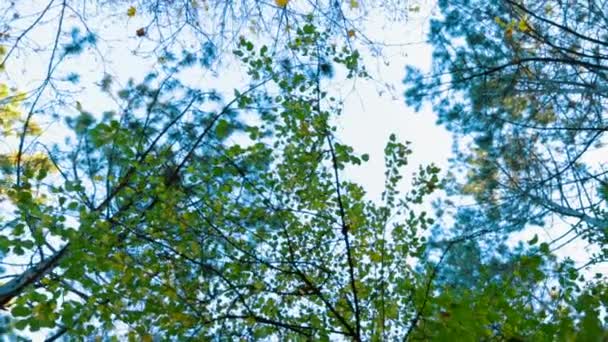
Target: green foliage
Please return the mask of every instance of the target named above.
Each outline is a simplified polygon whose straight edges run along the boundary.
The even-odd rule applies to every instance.
[[[385,188],[380,201],[368,201],[363,186],[348,180],[344,170],[367,163],[370,157],[337,140],[335,122],[343,108],[324,83],[336,68],[344,68],[347,78],[368,77],[357,50],[333,45],[331,36],[310,17],[294,28],[286,48],[292,58],[284,59],[266,46],[241,37],[233,52],[246,67],[250,82],[222,97],[213,89],[200,89],[182,83],[176,74],[193,64],[197,57],[185,50],[180,58],[170,52],[163,54],[161,66],[138,82],[131,80],[114,95],[111,78],[104,76],[99,87],[118,102],[114,108],[94,108],[93,104],[76,102],[74,117],[63,116],[72,137],[66,144],[42,148],[36,155],[29,146],[18,151],[18,157],[4,156],[2,195],[9,208],[0,233],[0,252],[29,262],[21,274],[0,285],[0,304],[10,312],[14,329],[36,331],[49,327],[76,339],[98,337],[109,340],[333,340],[446,340],[457,336],[463,340],[516,339],[544,340],[599,339],[605,331],[600,312],[607,294],[603,276],[586,282],[571,262],[556,262],[547,243],[531,242],[512,251],[502,249],[498,256],[483,248],[477,223],[499,224],[485,211],[460,212],[456,224],[467,234],[430,236],[429,227],[440,228],[425,206],[429,197],[446,188],[436,165],[420,166],[412,175],[408,192],[400,191],[412,148],[392,134],[384,149]],[[63,55],[80,53],[86,44],[95,45],[95,39],[75,31]],[[6,101],[10,120],[23,124],[20,103]],[[479,158],[477,180],[497,171]],[[126,16],[134,20],[141,14],[139,6],[127,8]],[[493,188],[475,192],[482,199],[492,200]],[[36,133],[24,129],[24,138]],[[287,12],[291,3],[280,6]]]
[[[458,236],[475,236],[475,240],[453,246],[444,260],[446,267],[438,272],[438,282],[463,295],[472,303],[482,298],[490,282],[515,312],[503,311],[500,305],[491,304],[501,321],[467,318],[481,325],[469,329],[471,340],[494,338],[525,340],[603,340],[606,328],[596,310],[605,309],[598,296],[582,305],[573,304],[586,297],[583,289],[603,288],[602,282],[586,282],[573,265],[555,262],[550,254],[564,245],[560,238],[539,243],[538,235],[528,241],[528,246],[507,247],[507,240],[512,232],[539,226],[551,227],[557,217],[570,226],[569,234],[586,240],[599,251],[589,255],[588,266],[606,262],[606,209],[603,199],[604,164],[603,151],[605,140],[605,116],[593,114],[605,112],[605,92],[599,90],[605,82],[605,45],[599,37],[606,37],[603,5],[595,1],[569,4],[550,0],[538,2],[505,0],[495,2],[473,1],[438,1],[441,16],[431,22],[429,40],[433,47],[433,68],[429,75],[408,67],[406,78],[406,102],[418,109],[427,101],[432,103],[439,119],[457,137],[453,167],[466,170],[466,174],[452,177],[446,190],[460,199],[471,196],[477,205],[449,210],[455,223],[451,231],[436,229],[431,242],[430,252],[443,248]],[[558,283],[563,287],[543,288],[542,283]],[[451,330],[445,336],[466,332]],[[512,281],[525,283],[513,288]],[[434,325],[428,332],[439,331]]]
[[[249,337],[326,338],[338,334],[361,340],[379,336],[398,336],[401,318],[411,315],[407,297],[419,280],[412,271],[396,273],[412,257],[420,257],[424,247],[420,235],[430,220],[409,206],[410,197],[419,202],[436,188],[438,168],[421,169],[414,183],[415,192],[400,200],[397,187],[410,150],[393,136],[387,147],[387,180],[390,196],[382,206],[366,201],[362,187],[341,178],[344,167],[368,160],[369,156],[357,157],[351,147],[336,142],[331,120],[340,113],[340,104],[321,87],[322,65],[334,59],[350,72],[365,75],[352,60],[359,56],[326,43],[327,37],[309,23],[298,30],[290,49],[300,63],[289,70],[268,55],[268,50],[242,38],[235,52],[247,66],[253,83],[247,88],[234,91],[234,97],[221,105],[213,93],[189,89],[174,78],[149,77],[139,84],[131,82],[118,95],[129,110],[120,117],[85,112],[86,104],[77,104],[78,115],[65,121],[79,139],[72,152],[53,152],[52,160],[58,172],[49,180],[49,165],[35,172],[25,168],[21,184],[6,191],[16,211],[5,236],[4,249],[14,254],[33,256],[39,266],[34,279],[24,282],[15,294],[5,296],[17,328],[34,330],[65,326],[71,336],[89,336],[121,322],[131,327],[133,336],[152,335],[199,339],[221,336],[232,338],[246,333]],[[238,116],[245,111],[257,115],[256,124],[245,124]],[[240,144],[230,143],[230,138],[244,132],[249,140]],[[217,109],[208,111],[196,110],[204,104]],[[167,61],[167,70],[181,61]],[[407,218],[407,224],[398,223],[397,217]],[[37,258],[38,251],[46,254],[44,259]],[[57,246],[50,251],[49,240]]]
[[[409,104],[418,107],[426,100],[432,101],[439,116],[439,121],[458,136],[467,138],[459,141],[455,150],[458,162],[468,169],[465,182],[457,191],[474,197],[486,210],[507,220],[522,216],[528,217],[527,223],[541,224],[551,213],[566,218],[581,218],[595,232],[585,238],[593,242],[606,241],[602,226],[606,226],[604,205],[590,194],[601,193],[603,178],[602,158],[588,158],[584,156],[602,154],[605,142],[605,117],[595,114],[605,112],[605,92],[600,90],[606,67],[605,59],[598,57],[605,52],[605,46],[599,39],[607,34],[603,24],[602,5],[592,1],[587,5],[568,6],[551,0],[536,2],[506,0],[490,3],[473,1],[439,2],[443,17],[432,21],[429,39],[435,49],[432,75],[424,75],[413,69],[408,69],[406,99]],[[595,262],[606,258],[603,251]]]

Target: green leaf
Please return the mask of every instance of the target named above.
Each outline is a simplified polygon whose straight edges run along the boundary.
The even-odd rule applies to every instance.
[[[378,263],[382,261],[382,255],[379,253],[371,253],[370,256],[370,260],[373,262]]]
[[[546,243],[541,243],[539,247],[540,252],[547,255],[548,254],[550,253],[549,245]]]
[[[28,327],[29,323],[29,320],[16,320],[14,324],[15,328],[19,330],[24,330]]]
[[[23,317],[28,316],[32,313],[30,309],[25,306],[21,305],[16,305],[16,306],[12,308],[11,313],[13,316],[18,317]]]
[[[221,119],[218,123],[215,130],[218,139],[223,139],[227,137],[229,135],[230,131],[230,125],[228,121]]]
[[[315,31],[315,27],[311,24],[305,24],[303,28],[303,32],[307,34],[313,34]]]

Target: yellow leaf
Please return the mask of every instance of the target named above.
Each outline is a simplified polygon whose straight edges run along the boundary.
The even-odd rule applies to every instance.
[[[357,0],[351,0],[350,3],[350,8],[353,9],[358,8],[359,6],[359,4]]]
[[[9,89],[7,85],[5,84],[0,84],[0,99],[2,99],[8,96],[9,94]]]
[[[26,133],[30,135],[39,135],[42,133],[42,129],[36,122],[30,121],[27,127]]]
[[[275,0],[276,5],[283,8],[286,7],[289,2],[289,0]]]
[[[136,15],[136,11],[137,12],[135,7],[133,6],[132,6],[128,8],[127,12],[127,16],[130,17],[134,17]]]
[[[496,16],[494,19],[497,24],[502,28],[506,28],[507,24],[507,23],[504,22],[500,17]]]
[[[22,102],[27,98],[27,94],[23,92],[18,92],[17,94],[16,92],[13,98],[12,103],[16,105],[21,103]]]
[[[522,32],[526,32],[530,29],[526,21],[522,19],[522,20],[519,21],[518,26],[519,30]]]
[[[347,34],[349,38],[354,38],[355,36],[355,31],[353,30],[349,30]]]

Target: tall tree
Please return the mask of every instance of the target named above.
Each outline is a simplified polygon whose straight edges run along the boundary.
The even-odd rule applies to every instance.
[[[528,304],[542,308],[533,321],[548,314],[560,299],[577,308],[583,308],[579,300],[587,301],[596,312],[607,306],[601,299],[601,281],[589,287],[585,295],[565,299],[570,290],[588,282],[577,271],[587,265],[605,263],[607,233],[605,148],[606,136],[605,94],[602,90],[606,80],[606,12],[603,2],[519,1],[504,0],[496,2],[468,1],[438,1],[440,15],[430,23],[429,41],[434,47],[432,70],[428,75],[409,67],[405,81],[408,86],[406,101],[417,108],[429,101],[439,116],[439,121],[456,135],[453,184],[449,190],[453,195],[474,197],[477,205],[453,206],[444,201],[440,208],[455,224],[451,230],[439,229],[433,235],[432,247],[442,247],[457,235],[479,233],[478,238],[452,247],[436,280],[454,294],[491,293],[496,289],[507,289],[522,265],[536,259],[536,255],[556,251],[577,239],[583,239],[593,247],[593,253],[584,264],[574,265],[569,258],[560,263],[543,257],[544,262],[555,263],[545,275],[552,281],[519,284],[527,288]],[[530,250],[523,246],[508,248],[507,241],[511,232],[520,231],[532,225],[567,226],[565,234],[550,234],[554,237],[540,243],[536,236],[528,242]],[[579,324],[583,331],[602,331],[606,325],[597,323],[597,315],[589,312]],[[542,340],[535,332],[552,330],[536,320],[537,327],[515,333],[516,338]],[[568,330],[577,321],[567,318],[555,334],[564,340],[573,336]],[[497,324],[491,328],[495,335],[505,338],[502,330],[510,325]],[[556,313],[551,320],[567,317]],[[583,339],[595,339],[582,333]],[[513,337],[514,330],[506,335]]]
[[[283,63],[272,59],[266,46],[258,48],[243,38],[236,53],[248,64],[253,85],[243,90],[235,90],[233,99],[223,104],[217,92],[189,89],[172,76],[170,65],[165,75],[151,74],[141,83],[120,91],[120,112],[90,113],[81,104],[78,116],[66,119],[73,132],[70,143],[53,147],[40,144],[47,157],[36,163],[19,163],[14,156],[7,156],[4,171],[7,184],[6,197],[14,211],[5,223],[5,251],[30,260],[30,265],[0,288],[2,305],[10,309],[18,328],[58,328],[57,335],[89,336],[97,329],[108,331],[121,322],[143,337],[152,335],[199,338],[207,336],[327,336],[338,333],[359,340],[376,333],[390,335],[399,307],[392,306],[381,328],[373,318],[412,291],[415,274],[404,274],[398,291],[385,284],[381,302],[369,294],[397,268],[406,265],[407,253],[392,254],[390,248],[398,243],[408,246],[414,255],[421,244],[415,241],[417,227],[427,225],[427,217],[408,211],[410,224],[397,227],[393,233],[387,232],[389,215],[408,209],[394,199],[398,172],[410,150],[393,139],[387,148],[390,175],[386,209],[362,202],[363,189],[340,178],[344,165],[362,162],[349,147],[336,142],[330,122],[341,107],[323,88],[323,77],[329,76],[331,59],[357,74],[357,55],[322,42],[329,38],[310,23],[300,28],[290,48],[300,63],[287,69]],[[437,170],[431,167],[420,175],[420,198],[435,187]],[[254,115],[256,124],[245,124],[238,116],[247,113]],[[230,143],[227,138],[245,134],[242,144]],[[383,298],[391,293],[392,303]],[[379,242],[386,250],[377,251]],[[394,237],[384,242],[387,233]]]
[[[602,1],[575,2],[505,0],[492,3],[476,1],[438,1],[442,16],[432,21],[429,39],[434,48],[432,72],[428,76],[410,68],[406,79],[409,89],[406,94],[408,104],[419,106],[425,101],[431,101],[439,114],[439,121],[461,138],[456,150],[459,165],[468,170],[462,191],[475,197],[498,231],[507,232],[521,229],[529,224],[552,225],[557,217],[570,225],[568,232],[549,241],[554,250],[575,239],[584,239],[596,249],[589,263],[603,263],[608,256],[606,245],[608,237],[606,158],[606,73],[608,66],[606,7]]]

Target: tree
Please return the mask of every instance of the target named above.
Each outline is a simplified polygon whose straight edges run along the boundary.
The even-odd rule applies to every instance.
[[[27,265],[0,287],[0,304],[11,313],[16,329],[53,329],[49,341],[68,336],[76,338],[93,337],[109,340],[230,339],[385,340],[427,338],[439,339],[464,332],[469,339],[533,337],[550,340],[562,333],[596,338],[603,333],[597,306],[606,290],[601,279],[586,285],[584,296],[573,295],[576,283],[570,279],[568,292],[557,300],[553,312],[528,304],[528,297],[538,294],[528,289],[546,280],[552,256],[545,248],[525,250],[511,279],[482,278],[492,286],[479,287],[478,291],[453,291],[438,279],[454,246],[477,239],[478,234],[462,235],[447,242],[439,256],[428,254],[425,231],[434,221],[421,205],[427,197],[441,187],[438,168],[432,165],[420,167],[412,178],[410,192],[398,191],[411,149],[392,135],[385,148],[385,189],[381,202],[366,201],[363,187],[346,179],[344,168],[369,160],[338,140],[334,124],[343,107],[328,87],[333,68],[343,68],[349,77],[367,77],[356,51],[331,44],[331,37],[309,19],[295,30],[286,50],[294,57],[287,62],[275,56],[267,45],[240,38],[234,53],[245,64],[250,83],[228,94],[212,89],[187,85],[177,74],[192,63],[189,55],[168,59],[138,82],[130,81],[118,93],[104,80],[99,85],[108,97],[116,96],[116,107],[105,108],[95,103],[77,102],[73,117],[58,112],[69,129],[65,143],[49,144],[28,135],[35,122],[31,103],[19,104],[23,97],[6,94],[0,101],[16,112],[14,122],[25,129],[14,139],[6,137],[7,144],[17,145],[16,153],[4,154],[2,190],[6,212],[0,242],[3,253]],[[75,34],[75,49],[92,39]]]
[[[355,55],[321,42],[327,39],[310,23],[297,30],[298,37],[290,47],[302,63],[289,70],[269,57],[266,45],[257,50],[251,42],[242,39],[236,52],[250,67],[252,87],[235,93],[234,98],[214,111],[201,110],[205,102],[220,102],[219,94],[187,88],[170,75],[150,74],[144,82],[120,91],[122,114],[109,111],[100,117],[81,108],[78,116],[67,121],[73,132],[73,143],[60,147],[41,146],[47,153],[46,164],[21,164],[9,158],[4,171],[12,185],[5,193],[15,211],[6,223],[5,247],[7,252],[31,259],[31,266],[0,288],[2,303],[17,318],[16,327],[34,330],[50,326],[75,336],[90,335],[97,329],[108,330],[119,321],[132,327],[140,335],[199,337],[221,334],[326,336],[339,333],[357,339],[370,332],[366,315],[374,313],[358,298],[373,288],[358,277],[366,270],[392,269],[405,262],[405,255],[389,256],[374,250],[380,229],[385,230],[390,211],[362,203],[363,189],[340,179],[339,171],[347,164],[362,162],[349,148],[334,141],[329,121],[340,106],[321,89],[325,59],[332,58],[356,72]],[[391,172],[395,174],[409,151],[393,140],[387,149]],[[257,125],[246,125],[237,118],[244,111],[257,115]],[[248,143],[231,144],[225,139],[240,132],[248,135]],[[409,237],[403,226],[389,246]],[[412,227],[426,224],[426,217],[411,216]],[[390,182],[393,189],[399,176],[392,174]],[[431,168],[424,174],[431,178],[437,171]],[[391,208],[398,206],[390,191]],[[437,178],[428,180],[430,189]],[[376,233],[362,229],[369,225]],[[281,303],[279,311],[272,303]]]
[[[135,42],[129,53],[140,58],[136,63],[167,71],[170,63],[175,74],[187,67],[197,66],[218,73],[223,73],[222,67],[230,66],[232,52],[241,36],[253,36],[254,40],[267,44],[271,57],[286,61],[285,65],[297,65],[287,46],[294,38],[293,30],[309,20],[328,31],[339,49],[345,47],[352,53],[358,53],[357,46],[366,46],[378,53],[381,46],[368,38],[361,28],[366,18],[357,14],[372,7],[373,3],[351,1],[347,3],[324,1],[302,6],[293,4],[288,1],[270,2],[246,0],[236,2],[216,1],[104,1],[98,2],[49,0],[41,3],[9,2],[1,5],[3,26],[0,30],[0,68],[6,78],[13,80],[11,87],[23,79],[35,79],[40,81],[18,84],[29,100],[21,132],[29,131],[33,121],[50,122],[61,119],[57,113],[71,106],[78,111],[81,103],[80,95],[90,96],[90,84],[81,84],[83,73],[77,68],[83,64],[91,66],[95,71],[102,89],[123,81],[122,75],[111,72],[118,62],[105,60],[115,47],[114,38],[119,31],[119,42],[128,39]],[[20,178],[20,159],[29,141],[23,137],[16,155],[18,167],[16,177]],[[392,11],[396,15],[406,16],[411,7],[405,7],[402,12]],[[39,70],[31,67],[34,63],[46,65]],[[350,62],[361,61],[357,57]],[[357,68],[364,68],[360,62]]]
[[[607,232],[605,147],[606,139],[606,79],[607,63],[605,11],[601,2],[522,1],[506,0],[492,3],[473,1],[440,1],[441,17],[432,21],[429,39],[434,48],[433,70],[429,76],[410,69],[406,81],[409,86],[406,96],[409,104],[418,106],[429,99],[439,113],[439,122],[462,138],[456,150],[460,167],[468,171],[463,187],[457,190],[473,196],[493,223],[495,230],[504,232],[517,231],[531,224],[553,225],[555,217],[564,220],[571,226],[567,233],[549,241],[552,249],[557,249],[575,239],[583,238],[598,251],[590,257],[589,264],[603,263],[608,255],[606,247]]]
[[[570,286],[576,288],[586,279],[579,271],[589,265],[604,263],[606,256],[606,221],[605,170],[602,154],[606,128],[603,85],[605,81],[605,27],[603,6],[597,2],[513,1],[507,0],[492,3],[475,1],[439,1],[440,15],[431,22],[429,40],[434,49],[432,70],[428,75],[409,67],[406,78],[406,103],[418,108],[429,101],[439,115],[439,121],[456,135],[454,167],[460,172],[454,172],[449,190],[460,204],[469,196],[475,198],[475,205],[453,205],[453,200],[440,203],[438,208],[454,224],[451,230],[436,229],[428,249],[441,248],[457,236],[478,233],[477,239],[454,246],[446,257],[436,281],[456,293],[490,293],[496,288],[506,290],[522,260],[530,260],[529,250],[523,247],[509,248],[506,243],[511,234],[534,225],[557,226],[560,219],[568,225],[566,232],[544,242],[536,236],[527,244],[538,253],[554,252],[576,239],[584,239],[597,250],[585,264],[574,266],[569,258],[559,262],[543,257],[543,263],[550,263],[547,286],[540,282],[526,283],[529,304],[542,308],[542,318]],[[564,300],[578,308],[577,300],[599,300],[598,285],[590,285],[589,295]],[[566,320],[557,336],[573,336],[563,327],[573,327],[576,321]],[[531,329],[517,338],[542,339]],[[595,302],[594,308],[606,307],[606,303]],[[602,331],[600,324],[587,331]],[[531,320],[543,325],[535,315]]]

